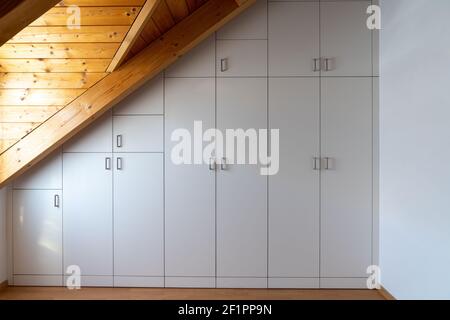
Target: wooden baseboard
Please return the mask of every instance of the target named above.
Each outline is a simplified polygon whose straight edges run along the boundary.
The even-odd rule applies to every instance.
[[[5,282],[1,282],[0,285],[0,291],[1,291],[5,290],[8,286],[8,281],[3,281]]]
[[[378,291],[379,291],[379,292],[386,300],[393,301],[397,300],[389,291],[382,286],[381,287]]]

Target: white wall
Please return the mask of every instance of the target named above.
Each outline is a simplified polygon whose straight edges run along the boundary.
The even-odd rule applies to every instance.
[[[0,284],[7,279],[7,249],[6,242],[7,244],[6,235],[6,188],[0,189]]]
[[[381,222],[380,255],[383,285],[398,299],[413,299],[450,298],[450,212],[450,96],[449,92],[450,78],[450,43],[447,38],[450,33],[450,0],[382,0],[381,65],[381,116],[380,120],[381,168]]]

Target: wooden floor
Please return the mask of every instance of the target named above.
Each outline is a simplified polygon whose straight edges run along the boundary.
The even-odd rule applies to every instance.
[[[385,300],[376,290],[289,290],[241,289],[148,289],[126,288],[85,288],[75,291],[64,288],[34,287],[8,287],[0,292],[0,300],[113,300],[211,300]]]

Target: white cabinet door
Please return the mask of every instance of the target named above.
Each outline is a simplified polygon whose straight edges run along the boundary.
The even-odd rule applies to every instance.
[[[109,111],[93,123],[66,143],[63,148],[63,152],[112,152],[112,122],[111,111]]]
[[[165,252],[166,276],[171,277],[167,283],[171,286],[183,286],[187,283],[191,286],[214,286],[215,280],[215,172],[210,170],[208,164],[190,165],[186,164],[176,165],[171,157],[172,151],[179,141],[171,141],[172,133],[178,129],[185,129],[194,134],[194,121],[202,121],[203,130],[215,127],[215,79],[166,79],[166,136],[167,150],[165,162],[166,166],[166,204],[165,219],[166,233]],[[193,277],[211,277],[210,281],[202,282],[202,278]],[[189,279],[179,277],[190,277]]]
[[[160,277],[164,276],[163,257],[163,154],[115,154],[114,193],[114,270],[115,276],[141,276]]]
[[[320,183],[319,158],[314,166],[314,157],[320,158],[320,123],[319,90],[320,80],[316,78],[279,78],[270,80],[269,87],[269,109],[270,129],[280,129],[280,168],[278,174],[269,177],[269,277],[310,278],[319,278],[319,225]]]
[[[90,154],[86,153],[66,153],[63,157],[64,165],[63,174],[64,196],[64,261],[65,267],[72,265],[80,266],[82,275],[93,276],[113,276],[113,221],[112,206],[113,202],[112,195],[112,155],[107,153]]]
[[[163,116],[113,116],[114,138],[114,152],[164,152],[163,133]]]
[[[368,6],[372,3],[369,1],[355,1],[327,2],[321,1],[321,48],[323,59],[329,59],[328,64],[329,72],[323,65],[323,75],[328,76],[372,76],[372,31],[368,29],[367,24],[368,13],[366,13]]]
[[[221,40],[217,42],[217,77],[267,77],[267,40]]]
[[[42,190],[15,190],[13,193],[13,212],[12,216],[13,226],[13,255],[14,259],[13,263],[14,267],[13,273],[16,275],[59,275],[61,280],[63,272],[62,265],[62,199],[60,191]]]
[[[228,164],[226,170],[219,170],[217,177],[217,277],[256,277],[267,278],[267,176],[260,175],[260,165],[234,165],[230,154],[225,154]],[[251,78],[234,78],[232,79],[219,79],[217,85],[217,126],[224,134],[226,129],[267,129],[267,80]]]
[[[41,162],[36,165],[15,180],[13,185],[14,189],[62,189],[62,159],[61,152],[59,149],[58,151],[49,156]]]
[[[222,29],[217,32],[217,38],[222,40],[243,39],[267,39],[267,0],[258,0],[255,4],[241,14],[225,25]]]
[[[293,2],[269,2],[269,76],[320,76],[320,61],[315,59],[320,59],[319,43],[320,39],[319,30],[319,3],[307,2],[309,3]]]
[[[372,80],[368,78],[324,78],[322,84],[322,157],[330,158],[328,171],[325,165],[322,173],[321,190],[321,277],[338,278],[366,277],[366,269],[371,264],[372,250]]]
[[[118,105],[114,107],[114,115],[158,115],[163,114],[163,79],[163,75],[161,74],[149,81],[144,85],[132,94],[119,103]]]

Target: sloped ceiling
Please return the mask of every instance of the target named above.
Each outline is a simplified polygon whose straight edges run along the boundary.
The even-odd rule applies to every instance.
[[[112,60],[147,0],[63,0],[37,19],[6,43],[0,47],[0,154],[7,150],[52,116],[105,77]],[[208,0],[161,0],[133,44],[122,63],[127,61],[204,4]],[[78,6],[80,10],[80,28],[68,28],[67,24],[74,12],[71,6]]]

